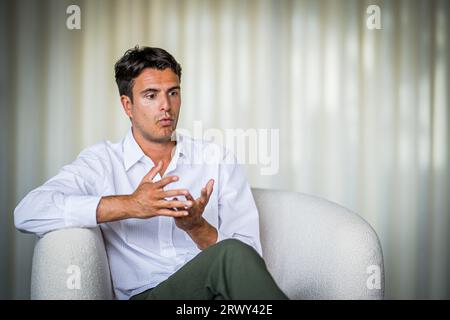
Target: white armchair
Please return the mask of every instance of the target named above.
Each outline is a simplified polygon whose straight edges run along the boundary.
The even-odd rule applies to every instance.
[[[269,270],[283,291],[292,299],[382,299],[384,295],[384,272],[382,252],[378,237],[369,224],[356,214],[338,205],[323,199],[299,193],[259,189],[252,189],[260,215],[260,226],[263,254]],[[108,262],[100,229],[83,229],[79,228],[54,231],[47,234],[37,242],[34,252],[32,270],[31,299],[112,299],[113,293]]]

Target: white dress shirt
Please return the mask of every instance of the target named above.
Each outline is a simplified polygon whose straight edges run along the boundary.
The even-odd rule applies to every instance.
[[[82,151],[73,163],[63,167],[58,174],[43,185],[30,192],[16,207],[14,214],[16,228],[22,231],[34,233],[41,236],[50,231],[63,228],[100,226],[104,237],[115,294],[117,299],[127,299],[161,283],[201,251],[187,234],[176,226],[172,217],[154,217],[147,219],[128,219],[112,222],[97,224],[96,217],[96,209],[102,196],[132,194],[143,178],[155,164],[145,155],[134,138],[131,130],[118,144],[105,141],[94,145]],[[213,192],[203,214],[204,218],[218,230],[218,241],[229,238],[236,238],[252,246],[258,253],[262,254],[259,235],[259,222],[257,209],[249,185],[241,168],[232,154],[214,144],[192,139],[177,133],[175,152],[164,175],[178,175],[179,180],[166,186],[165,190],[184,188],[188,189],[194,198],[199,198],[201,190],[210,178],[215,180]],[[153,181],[159,181],[162,177],[158,174]]]

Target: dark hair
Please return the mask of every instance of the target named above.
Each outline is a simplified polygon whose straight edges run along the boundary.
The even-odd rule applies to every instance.
[[[163,49],[150,47],[139,47],[138,45],[133,48],[126,51],[124,55],[117,61],[114,68],[115,70],[115,78],[119,90],[119,94],[128,96],[133,101],[132,89],[134,84],[134,79],[146,68],[162,70],[168,68],[172,70],[178,77],[181,81],[181,66],[175,59],[173,56]]]

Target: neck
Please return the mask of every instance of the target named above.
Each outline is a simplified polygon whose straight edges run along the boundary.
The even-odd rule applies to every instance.
[[[171,159],[172,151],[176,144],[176,141],[169,140],[165,142],[151,141],[142,136],[139,130],[134,130],[132,127],[132,133],[136,141],[141,148],[145,155],[151,158],[156,165],[160,160],[167,164]]]

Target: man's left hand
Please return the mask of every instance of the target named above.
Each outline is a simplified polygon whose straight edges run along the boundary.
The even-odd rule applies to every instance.
[[[186,195],[186,199],[192,201],[193,205],[188,209],[189,215],[181,217],[176,217],[175,220],[177,227],[187,232],[192,231],[197,228],[201,227],[205,221],[202,216],[205,209],[209,201],[211,195],[213,191],[214,180],[210,179],[204,188],[202,188],[200,198],[194,199],[190,193]]]

